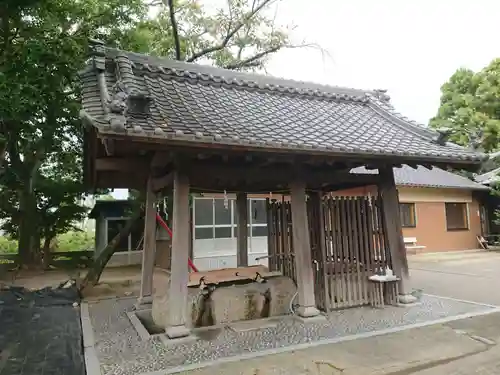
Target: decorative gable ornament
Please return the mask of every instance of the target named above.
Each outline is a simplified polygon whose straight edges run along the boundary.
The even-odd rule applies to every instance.
[[[125,126],[127,121],[126,114],[128,106],[128,102],[129,94],[125,86],[122,81],[117,81],[112,90],[112,94],[108,101],[107,105],[109,112],[109,122],[112,130],[117,131],[125,131]]]

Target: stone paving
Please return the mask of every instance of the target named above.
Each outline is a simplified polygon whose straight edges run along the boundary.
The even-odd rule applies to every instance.
[[[84,359],[82,352],[80,316],[80,307],[72,307],[73,300],[64,301],[45,292],[40,296],[28,292],[21,296],[6,292],[0,292],[0,375],[26,375],[33,374],[56,375],[85,375]]]
[[[442,318],[491,310],[493,307],[423,295],[421,304],[410,307],[387,307],[381,310],[365,307],[334,312],[330,314],[326,320],[306,323],[290,318],[280,319],[276,326],[251,331],[237,332],[227,328],[221,329],[217,337],[207,340],[199,339],[183,343],[165,346],[157,337],[142,342],[129,320],[126,313],[132,310],[136,299],[103,300],[89,304],[89,311],[95,337],[95,347],[103,375],[134,375],[152,371],[171,369],[180,366],[204,362],[247,353],[263,352],[269,349],[274,349],[344,337],[356,334],[373,332],[391,328],[409,326],[416,324],[435,321]]]
[[[419,368],[438,363],[442,363],[453,359],[475,354],[484,350],[486,345],[472,339],[466,335],[456,333],[452,328],[438,324],[385,335],[370,337],[358,340],[322,345],[305,349],[235,362],[218,364],[213,366],[179,373],[179,375],[307,375],[411,375],[416,374],[420,375]]]

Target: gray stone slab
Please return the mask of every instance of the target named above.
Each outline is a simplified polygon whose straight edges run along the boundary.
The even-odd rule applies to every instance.
[[[461,318],[499,310],[487,306],[423,295],[420,305],[407,308],[390,307],[380,310],[367,307],[332,312],[324,321],[302,322],[295,319],[282,319],[276,326],[242,332],[238,332],[225,328],[216,331],[215,335],[208,337],[201,335],[197,340],[166,346],[156,336],[147,341],[142,341],[127,316],[133,308],[133,301],[128,300],[102,301],[88,306],[94,331],[96,352],[100,362],[102,375],[128,375],[159,371],[165,373],[178,370],[185,366],[194,367],[220,360],[245,356],[257,356],[272,352],[286,351],[295,348],[311,346],[385,332],[447,321],[450,317]]]
[[[135,329],[137,333],[142,340],[148,340],[152,337],[151,336],[138,317],[136,311],[131,311],[133,312],[127,312],[127,315],[130,321],[130,322]]]
[[[82,302],[80,307],[81,313],[82,336],[83,336],[83,348],[89,347],[93,347],[95,343],[93,329],[91,324],[89,311],[88,307],[88,303]]]
[[[276,319],[257,319],[259,320],[245,321],[230,324],[229,326],[233,331],[238,332],[243,332],[262,329],[269,328],[274,328],[278,325],[279,321]]]

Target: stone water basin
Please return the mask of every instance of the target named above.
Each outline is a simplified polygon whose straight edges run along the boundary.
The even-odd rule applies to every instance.
[[[294,281],[288,277],[283,276],[278,272],[269,272],[265,266],[252,266],[191,273],[188,285],[188,294],[187,311],[190,318],[185,324],[190,328],[225,324],[290,314],[290,304],[297,290]],[[152,316],[156,325],[166,328],[168,315],[170,278],[168,271],[162,270],[160,278],[155,276],[154,285],[155,292],[152,307]],[[205,284],[214,290],[210,291],[200,289],[200,280],[203,278]],[[261,277],[256,279],[266,282],[254,281],[258,272]]]

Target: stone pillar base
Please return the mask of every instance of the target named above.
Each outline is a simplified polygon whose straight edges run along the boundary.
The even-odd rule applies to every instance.
[[[179,338],[188,337],[190,334],[190,330],[184,325],[180,325],[182,326],[175,326],[167,327],[165,331],[165,332],[169,339],[175,339]]]
[[[320,312],[316,307],[312,306],[299,306],[297,309],[297,315],[300,317],[305,318],[309,318],[316,317],[320,315]]]
[[[404,305],[413,304],[417,302],[418,300],[416,297],[410,294],[399,294],[398,297],[398,301],[399,303]]]
[[[153,296],[144,296],[138,298],[136,303],[135,305],[135,309],[138,310],[150,309],[152,308]]]
[[[182,325],[183,326],[174,326],[168,327],[165,329],[165,333],[166,333],[169,339],[177,339],[183,337],[188,337],[191,333],[191,331],[186,326]]]

